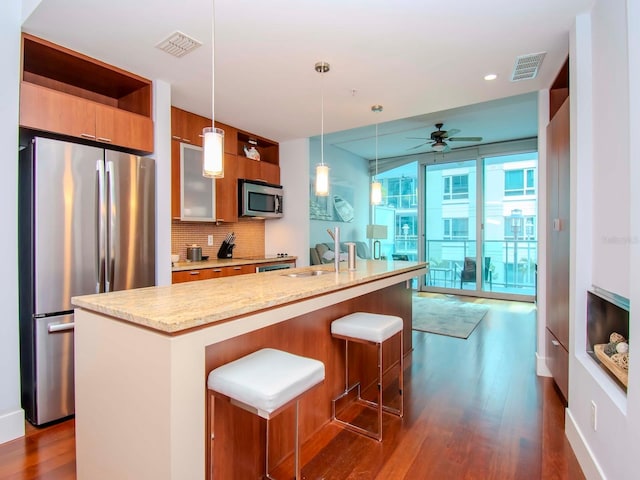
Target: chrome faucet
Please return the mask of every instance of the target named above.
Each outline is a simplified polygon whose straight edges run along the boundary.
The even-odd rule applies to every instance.
[[[340,252],[340,230],[338,226],[336,226],[333,231],[328,228],[327,231],[328,233],[334,241],[334,263],[335,273],[339,272]]]

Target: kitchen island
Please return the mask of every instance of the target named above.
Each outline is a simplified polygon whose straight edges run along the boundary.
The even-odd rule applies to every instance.
[[[250,476],[263,465],[261,424],[254,415],[239,414],[226,403],[209,399],[206,388],[206,376],[211,369],[263,347],[277,348],[324,361],[326,370],[325,383],[301,402],[301,440],[305,440],[330,420],[330,399],[344,388],[344,344],[330,337],[330,321],[355,310],[399,315],[405,320],[405,355],[411,350],[411,278],[427,273],[427,263],[371,260],[358,262],[356,271],[329,271],[327,266],[260,273],[160,287],[155,287],[75,298],[76,440],[77,475],[79,479],[205,479],[210,468],[217,478],[234,478],[231,456],[241,459]],[[292,449],[291,428],[292,417],[284,412],[272,431],[284,431],[272,446],[276,462],[286,457]],[[361,362],[354,370],[368,379],[375,377],[375,370]],[[207,416],[215,409],[215,440],[208,437],[212,419]],[[389,359],[397,358],[398,343],[389,345]],[[325,270],[323,274],[309,274],[313,270]],[[361,353],[355,349],[356,364]]]

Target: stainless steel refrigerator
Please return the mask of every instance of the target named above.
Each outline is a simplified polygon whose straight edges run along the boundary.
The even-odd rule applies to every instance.
[[[74,411],[73,310],[70,298],[74,296],[155,285],[155,162],[151,159],[87,145],[76,144],[48,138],[33,137],[19,154],[19,257],[20,333],[22,404],[28,420],[36,426],[72,415]]]

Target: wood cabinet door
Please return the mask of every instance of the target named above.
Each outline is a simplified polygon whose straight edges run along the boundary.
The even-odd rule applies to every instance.
[[[215,122],[215,126],[221,129],[225,132],[224,145],[224,152],[233,155],[237,155],[237,129],[228,125],[217,122]]]
[[[259,175],[258,180],[278,185],[280,184],[280,167],[274,164],[266,162],[260,162]]]
[[[186,123],[185,134],[188,140],[188,143],[199,146],[203,147],[203,129],[207,127],[211,127],[211,120],[207,118],[193,114],[188,114],[186,117]]]
[[[237,188],[238,170],[237,159],[235,155],[225,154],[224,159],[224,177],[220,179],[216,179],[216,217],[218,221],[229,222],[238,222],[238,201]]]
[[[547,299],[546,303],[547,317],[546,321],[549,329],[566,350],[569,350],[569,257],[570,243],[569,228],[570,185],[569,168],[570,164],[569,141],[569,99],[560,107],[547,127],[547,206],[549,213],[549,222],[547,228]]]
[[[241,265],[226,267],[228,270],[227,276],[241,275],[244,274],[256,273],[256,264],[249,264],[247,265]]]
[[[172,272],[172,283],[181,283],[185,282],[215,278],[214,275],[213,269],[192,269],[194,270]]]
[[[153,123],[151,118],[115,108],[98,104],[96,104],[95,124],[96,126],[96,140],[100,142],[116,145],[138,150],[149,152],[153,152]]]
[[[247,158],[241,155],[237,155],[238,174],[238,178],[245,179],[257,180],[260,175],[260,162],[253,160]]]
[[[40,130],[59,133],[82,138],[95,139],[95,108],[96,104],[77,97],[27,82],[22,82],[20,96],[20,126]]]

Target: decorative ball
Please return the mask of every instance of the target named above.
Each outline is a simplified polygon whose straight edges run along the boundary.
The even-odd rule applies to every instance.
[[[616,345],[616,349],[617,353],[625,353],[629,351],[629,347],[628,343],[623,341],[624,342],[621,342]]]
[[[616,332],[612,332],[610,336],[610,342],[617,343],[626,341],[625,337]]]

